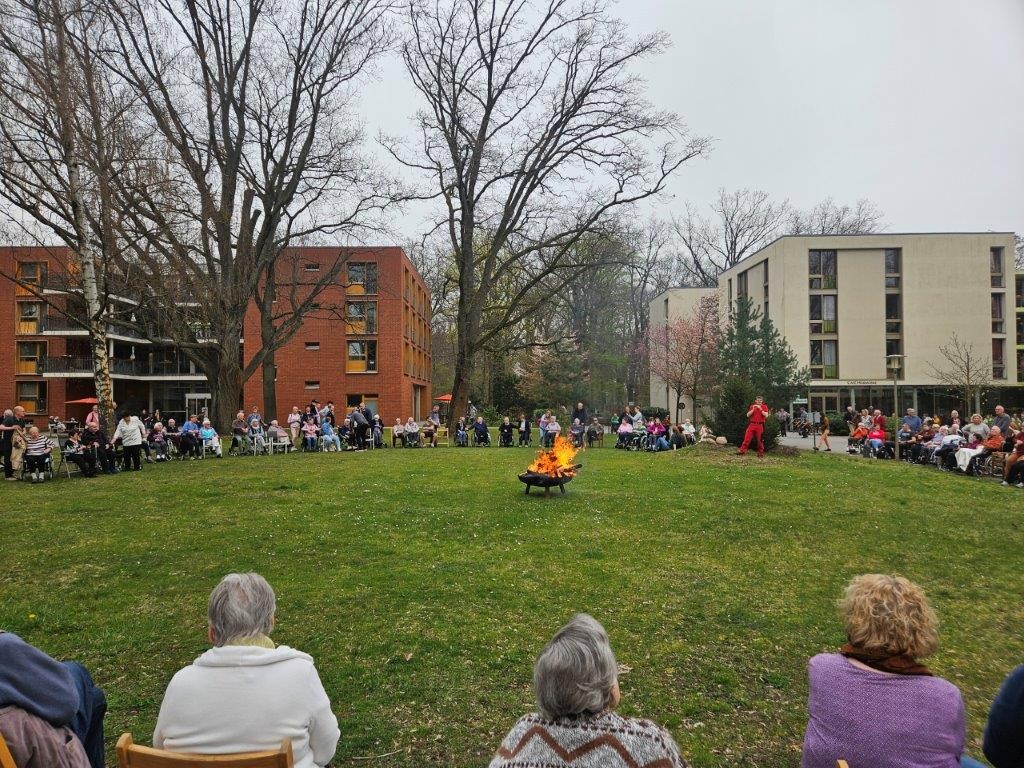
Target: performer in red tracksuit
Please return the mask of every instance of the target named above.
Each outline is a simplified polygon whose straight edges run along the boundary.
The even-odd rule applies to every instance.
[[[763,432],[765,423],[770,411],[762,396],[758,395],[753,403],[747,411],[747,416],[749,420],[743,441],[738,452],[739,455],[745,455],[752,440],[756,436],[758,448],[758,456],[763,457],[765,452],[763,440]]]

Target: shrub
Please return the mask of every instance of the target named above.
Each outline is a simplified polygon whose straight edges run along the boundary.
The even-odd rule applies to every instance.
[[[490,426],[495,426],[501,423],[504,415],[500,412],[496,406],[492,405],[488,405],[478,411],[478,416],[483,416],[485,423]]]
[[[716,435],[725,436],[731,444],[738,446],[742,443],[748,422],[746,414],[749,407],[754,401],[756,394],[752,385],[744,380],[736,378],[730,378],[725,381],[720,389],[714,405],[714,415],[710,425]],[[763,439],[766,449],[770,450],[776,447],[780,430],[778,422],[774,415],[769,415],[765,425]]]
[[[654,418],[658,421],[660,421],[670,414],[669,410],[663,407],[649,406],[641,409],[645,417],[649,419]]]
[[[843,418],[844,414],[836,412],[826,413],[830,423],[830,431],[832,435],[841,436],[849,436],[849,425]]]

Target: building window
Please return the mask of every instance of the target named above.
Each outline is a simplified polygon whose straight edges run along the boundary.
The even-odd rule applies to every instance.
[[[318,351],[320,348],[320,342],[316,341],[306,341],[305,344],[305,351]]]
[[[731,309],[733,302],[733,281],[730,277],[727,282],[728,284],[728,304]]]
[[[901,273],[901,253],[900,249],[885,249],[884,253],[885,263],[885,271],[886,275],[897,275]]]
[[[352,293],[373,294],[378,293],[378,266],[376,262],[352,262],[347,264],[347,285],[350,290],[356,288]]]
[[[17,334],[37,334],[42,330],[41,323],[41,304],[37,302],[18,302],[18,319]]]
[[[831,290],[837,288],[837,252],[833,250],[810,250],[809,255],[809,288],[814,289],[827,289]]]
[[[896,289],[900,288],[901,259],[901,249],[885,249],[884,253],[885,267],[885,287],[889,289]]]
[[[17,362],[16,373],[36,375],[42,372],[42,362],[46,355],[46,342],[17,342]]]
[[[817,295],[810,295],[810,333],[815,334],[825,333],[830,334],[837,333],[837,296],[833,294]]]
[[[27,413],[32,414],[46,413],[46,382],[18,382],[16,396],[17,404],[25,409]]]
[[[992,374],[994,379],[1005,379],[1005,339],[992,339]]]
[[[763,261],[763,288],[764,310],[764,316],[767,317],[769,313],[769,267],[768,260]]]
[[[320,382],[317,380],[306,380],[304,383],[304,388],[307,390],[316,390],[320,389]]]
[[[351,334],[377,334],[377,301],[347,301],[346,306],[346,324],[347,332]]]
[[[321,268],[319,263],[305,263],[303,267],[305,272],[319,272]]]
[[[377,342],[373,340],[362,340],[360,341],[349,341],[347,345],[347,354],[346,373],[377,372]]]
[[[990,265],[991,287],[1004,287],[1004,280],[1003,257],[1004,249],[1001,247],[990,247]]]
[[[838,342],[834,340],[827,340],[813,339],[810,343],[810,370],[812,379],[838,379]]]
[[[738,300],[746,298],[748,295],[748,271],[744,271],[737,276],[737,298]]]
[[[902,340],[899,338],[890,338],[886,340],[886,356],[897,355],[902,355]]]
[[[16,277],[18,281],[36,286],[42,286],[45,282],[47,271],[47,266],[45,262],[18,262],[16,270]]]
[[[664,302],[664,318],[667,320],[669,317],[669,299],[665,297]]]
[[[901,332],[901,295],[898,293],[889,293],[885,295],[886,329],[886,333],[892,333],[897,334]]]

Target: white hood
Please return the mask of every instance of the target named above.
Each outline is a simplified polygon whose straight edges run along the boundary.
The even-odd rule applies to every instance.
[[[313,663],[313,658],[307,654],[284,645],[272,649],[256,646],[228,645],[220,647],[211,648],[194,661],[195,666],[210,667],[254,667],[271,665],[295,659],[300,659]]]

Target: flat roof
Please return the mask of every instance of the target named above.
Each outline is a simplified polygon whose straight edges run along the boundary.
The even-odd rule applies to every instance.
[[[1016,233],[1012,231],[989,231],[931,232],[881,232],[869,233],[835,234],[826,233],[818,234],[789,234],[781,235],[739,261],[726,270],[722,274],[732,271],[745,262],[757,256],[783,239],[792,238],[862,238],[873,237],[878,238],[897,237],[932,236],[970,236],[993,235],[1015,237]]]

